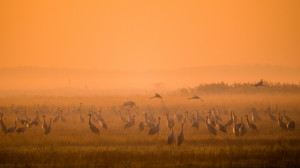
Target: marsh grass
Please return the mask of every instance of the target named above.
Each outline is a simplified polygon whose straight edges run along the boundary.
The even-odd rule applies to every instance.
[[[57,113],[57,107],[63,108],[63,115],[68,119],[66,123],[59,122],[52,125],[52,132],[48,135],[44,135],[40,126],[30,128],[23,134],[6,134],[0,133],[0,167],[16,167],[20,166],[29,167],[298,167],[300,163],[300,129],[298,129],[300,104],[300,95],[294,94],[271,94],[235,95],[225,94],[223,95],[205,95],[206,99],[203,103],[189,101],[177,95],[164,96],[164,101],[149,100],[146,96],[118,97],[109,96],[105,97],[30,97],[1,98],[2,112],[5,116],[4,122],[8,127],[12,126],[16,115],[10,112],[11,103],[18,107],[27,107],[27,113],[28,117],[34,117],[36,109],[40,112],[40,116],[45,114],[48,123],[50,117],[54,118]],[[178,114],[188,110],[193,112],[197,109],[203,110],[202,116],[206,115],[208,109],[217,106],[222,112],[221,116],[224,124],[230,118],[229,113],[225,114],[225,110],[234,110],[239,117],[245,114],[249,114],[248,108],[255,107],[263,120],[263,121],[256,123],[259,131],[250,130],[244,137],[236,137],[232,135],[219,133],[216,137],[210,135],[203,124],[197,129],[192,128],[190,124],[185,124],[184,129],[185,140],[182,146],[167,145],[166,139],[170,132],[166,125],[165,111],[169,110],[172,115],[176,109]],[[274,108],[277,103],[280,110],[286,110],[288,115],[296,122],[296,130],[289,132],[282,131],[275,122],[270,121],[265,110],[269,105]],[[148,129],[141,132],[138,129],[138,123],[143,120],[143,115],[148,104],[155,110],[155,116],[162,116],[161,130],[158,136],[147,136]],[[134,100],[138,106],[131,110],[137,116],[135,127],[124,131],[122,122],[116,109],[126,100]],[[107,130],[100,129],[100,135],[93,135],[88,126],[88,113],[91,108],[96,110],[101,106],[103,110],[103,117],[107,122],[108,126]],[[84,103],[82,114],[86,119],[85,123],[79,123],[79,113],[75,111],[80,102]],[[176,123],[174,131],[176,137],[180,132],[180,124]],[[229,127],[228,132],[232,131]]]

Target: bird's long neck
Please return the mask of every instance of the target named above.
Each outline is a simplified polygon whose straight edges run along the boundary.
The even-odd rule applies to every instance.
[[[50,120],[50,122],[49,126],[51,126],[52,120],[51,118]]]
[[[44,120],[43,122],[46,123],[45,120],[45,116],[44,118],[43,116]]]
[[[91,123],[91,114],[89,117],[89,123]]]

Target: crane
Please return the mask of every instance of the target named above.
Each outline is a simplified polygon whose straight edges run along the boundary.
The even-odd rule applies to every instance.
[[[148,134],[151,135],[155,135],[153,134],[159,133],[160,127],[160,117],[158,117],[158,123],[155,127],[151,128],[150,129]]]
[[[152,98],[151,96],[150,99],[157,98],[162,99],[162,96],[160,94],[156,93],[155,94]]]
[[[239,135],[241,136],[245,134],[245,132],[246,134],[248,130],[243,122],[243,117],[241,117],[241,125],[239,129]]]
[[[91,122],[91,118],[92,116],[93,115],[89,114],[89,124],[91,131],[95,134],[99,134],[99,129]]]
[[[170,145],[175,142],[175,137],[173,129],[173,126],[172,129],[170,136],[169,134],[168,139],[167,141],[169,145]]]
[[[216,128],[220,131],[224,133],[227,133],[226,129],[227,128],[223,126],[223,125],[218,122],[219,119],[217,115],[216,117]]]
[[[177,145],[180,146],[183,142],[184,140],[183,127],[184,124],[182,122],[182,127],[180,135],[177,137]]]
[[[248,126],[252,129],[257,130],[257,129],[256,125],[248,120],[248,115],[245,115],[247,123]]]
[[[206,116],[206,120],[205,123],[208,130],[211,134],[216,135],[217,134],[216,130],[213,126],[208,123],[208,116]]]

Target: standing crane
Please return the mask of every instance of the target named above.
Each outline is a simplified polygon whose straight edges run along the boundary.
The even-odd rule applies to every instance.
[[[266,109],[268,110],[268,114],[270,119],[276,122],[277,120],[275,116],[271,114],[271,108],[269,107]],[[277,107],[277,106],[276,105],[276,107]]]
[[[58,114],[53,120],[53,124],[59,121],[61,113],[60,112],[60,108],[57,109]]]
[[[44,132],[47,127],[47,125],[45,119],[45,115],[41,116],[43,117],[43,121],[42,128]]]
[[[100,127],[104,127],[102,128],[107,129],[107,125],[102,116],[102,108],[100,108],[99,113],[98,115],[96,112],[96,117],[98,122],[99,122]]]
[[[174,119],[169,116],[169,112],[168,111],[165,115],[167,116],[167,124],[169,129],[171,129],[174,125],[175,121],[174,123]]]
[[[22,133],[24,133],[26,130],[28,126],[29,125],[21,127],[16,130],[17,134]]]
[[[248,115],[245,115],[247,123],[248,126],[252,129],[257,130],[257,129],[256,125],[249,121],[248,119]]]
[[[7,129],[3,121],[3,115],[1,112],[0,117],[0,125],[3,132],[6,133],[7,131]]]
[[[134,114],[132,118],[131,117],[129,122],[125,124],[124,129],[129,128],[135,125],[135,116]]]
[[[213,126],[208,123],[208,116],[206,116],[206,120],[205,123],[208,130],[211,134],[216,135],[217,134],[216,130]]]
[[[196,120],[194,120],[193,124],[192,122],[192,127],[194,127],[198,129],[199,127],[199,120],[198,116]]]
[[[65,117],[63,117],[62,113],[62,109],[60,109],[60,118],[62,122],[66,122],[67,121]]]
[[[145,121],[146,125],[148,128],[152,128],[155,127],[155,124],[152,122],[151,121],[145,112],[144,116],[145,114]]]
[[[128,123],[129,122],[128,119],[121,114],[121,111],[119,111],[120,116],[121,120],[125,123]]]
[[[7,133],[12,133],[16,131],[17,123],[17,121],[15,121],[15,125],[12,127],[7,129],[6,132]]]
[[[177,137],[177,145],[180,146],[183,142],[184,140],[183,127],[184,124],[182,122],[182,127],[180,135]]]
[[[232,125],[233,121],[233,112],[231,112],[231,119],[228,121],[227,122],[224,126],[227,127],[231,125]]]
[[[256,109],[254,108],[252,108],[252,121],[254,122],[261,121],[261,119],[257,113],[256,114]]]
[[[239,128],[236,123],[236,119],[234,117],[233,119],[233,128],[232,126],[233,133],[234,135],[239,136]]]
[[[241,125],[239,129],[239,135],[241,136],[245,134],[245,132],[246,134],[248,130],[243,122],[243,117],[241,117]]]
[[[51,125],[52,119],[51,117],[50,120],[49,127],[48,125],[44,131],[44,133],[45,135],[50,133],[51,129]]]
[[[292,119],[285,114],[286,113],[284,110],[284,116],[285,118],[288,122],[287,126],[288,130],[293,131],[295,128],[295,122],[292,120],[290,120]]]
[[[219,119],[217,115],[216,117],[216,128],[220,131],[224,133],[227,133],[226,129],[227,128],[223,126],[223,125],[218,122]]]
[[[80,103],[79,109],[78,109],[80,117],[80,122],[84,123],[85,121],[84,117],[81,115],[82,109],[82,104],[84,103]]]
[[[282,129],[287,131],[288,129],[286,123],[285,124],[282,120],[282,117],[279,112],[278,123],[278,124]]]
[[[145,126],[144,123],[145,122],[140,122],[139,125],[139,130],[142,131],[143,131]]]
[[[176,112],[175,110],[175,115],[174,116],[177,120],[178,122],[182,122],[183,120],[183,115],[176,113]]]
[[[92,116],[93,115],[89,114],[89,124],[91,131],[95,134],[99,134],[99,129],[91,122],[91,118]]]
[[[151,135],[155,135],[153,134],[159,133],[160,127],[160,117],[158,117],[158,124],[154,127],[150,129],[148,134]]]
[[[215,123],[214,119],[211,114],[211,111],[207,112],[209,113],[208,118],[208,122],[211,126],[215,127]]]
[[[169,145],[170,145],[175,142],[175,137],[173,129],[173,128],[172,126],[172,131],[170,135],[168,136],[168,140],[167,141]]]
[[[183,121],[183,123],[186,123],[188,121],[187,117],[188,111],[185,111],[185,117]]]

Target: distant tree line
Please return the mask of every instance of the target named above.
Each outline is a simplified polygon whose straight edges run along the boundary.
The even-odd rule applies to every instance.
[[[263,93],[300,93],[300,83],[298,84],[282,83],[275,83],[265,82],[265,86],[263,86],[255,87],[253,83],[239,83],[229,84],[222,82],[218,82],[220,83],[201,84],[193,88],[182,88],[178,90],[179,94],[207,94],[222,93],[231,94],[229,93],[236,94],[244,94]]]

